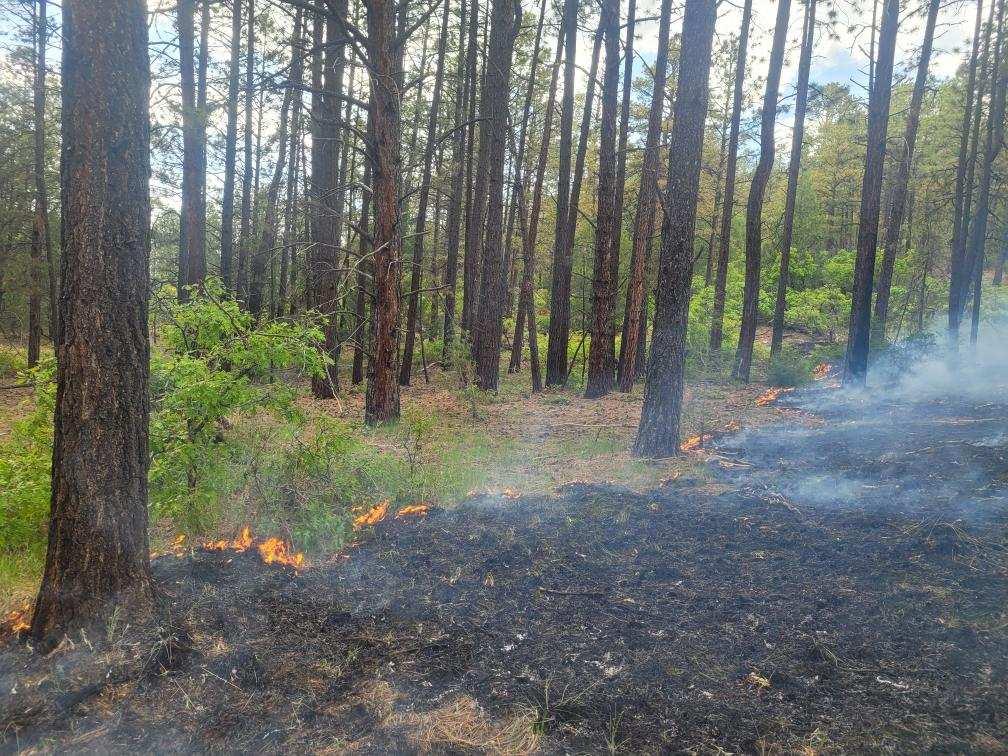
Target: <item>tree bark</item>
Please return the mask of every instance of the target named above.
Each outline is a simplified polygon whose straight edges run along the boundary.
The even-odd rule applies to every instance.
[[[704,132],[708,104],[712,41],[716,15],[716,0],[686,0],[679,65],[679,73],[671,138],[671,154],[678,159],[670,160],[659,264],[655,319],[641,420],[634,446],[635,456],[666,457],[678,454],[685,365],[685,342],[695,241],[695,225]]]
[[[68,630],[102,620],[117,606],[132,611],[145,608],[150,599],[147,490],[149,397],[148,284],[150,202],[149,193],[149,68],[146,5],[142,0],[63,0],[62,153],[62,289],[59,303],[62,325],[57,350],[58,366],[49,540],[43,577],[32,620],[31,635],[48,646]]]
[[[771,358],[778,356],[782,345],[789,276],[789,270],[797,190],[804,136],[811,56],[815,35],[816,0],[807,0],[805,23],[799,62],[795,111],[781,239],[779,276],[772,325]]]
[[[204,204],[205,127],[204,114],[200,112],[197,102],[194,42],[194,16],[195,0],[178,0],[178,20],[181,85],[183,146],[182,193],[180,216],[180,236],[178,294],[180,302],[189,298],[188,288],[202,285],[206,275],[206,261],[205,250],[206,228]]]
[[[238,301],[247,302],[247,265],[250,254],[251,236],[253,188],[253,114],[256,108],[254,99],[255,95],[254,83],[255,67],[255,0],[248,0],[246,25],[245,90],[244,94],[245,108],[244,117],[242,195],[241,199],[239,240],[236,270],[236,289]]]
[[[493,0],[491,7],[490,31],[483,89],[485,95],[481,105],[481,153],[486,145],[487,188],[486,228],[483,237],[479,306],[472,330],[476,384],[483,390],[496,391],[498,387],[505,291],[504,246],[503,236],[504,168],[508,129],[508,98],[503,94],[509,91],[513,52],[521,17],[520,0]]]
[[[775,157],[775,131],[779,84],[785,49],[790,11],[790,0],[779,0],[761,118],[761,142],[760,157],[755,170],[747,203],[746,226],[746,270],[740,333],[733,371],[734,377],[745,382],[750,381],[750,372],[757,325],[762,243],[762,212],[766,188],[772,171]]]
[[[228,89],[227,119],[225,141],[225,169],[223,189],[221,226],[221,276],[225,290],[234,291],[234,271],[235,251],[234,228],[234,196],[235,192],[238,112],[240,81],[240,65],[243,0],[232,0],[233,4]]]
[[[883,247],[883,256],[878,276],[872,328],[873,342],[884,343],[894,265],[905,213],[916,138],[918,129],[940,0],[929,0],[926,24],[914,86],[911,97],[896,175],[894,179]]]
[[[661,160],[660,154],[667,76],[671,10],[671,0],[662,0],[659,29],[658,50],[655,64],[653,89],[642,168],[638,201],[633,224],[630,270],[627,287],[618,369],[620,391],[629,392],[641,366],[638,361],[639,345],[644,339],[645,330],[644,305],[646,298],[646,271],[659,191],[658,184]]]
[[[478,48],[477,35],[479,11],[478,0],[473,0],[470,10],[466,68],[469,85],[468,120],[468,147],[466,177],[466,211],[463,259],[463,299],[460,325],[463,331],[470,330],[477,294],[475,290],[479,280],[478,257],[485,206],[485,180],[481,179],[487,172],[483,161],[482,138],[476,139],[483,129],[477,130],[477,92],[479,79],[477,62]],[[485,92],[480,91],[479,102],[484,98]]]
[[[715,276],[715,290],[711,321],[709,348],[714,356],[720,358],[723,342],[723,328],[727,278],[732,225],[735,208],[735,191],[741,112],[743,101],[744,85],[751,16],[752,0],[745,0],[740,35],[736,55],[733,100],[720,233]]]
[[[892,90],[892,77],[896,40],[899,22],[899,0],[885,0],[878,44],[878,56],[874,71],[874,86],[870,94],[865,168],[860,207],[851,315],[844,375],[844,383],[864,383],[867,375],[870,340],[871,300],[877,243],[881,193],[888,123]]]
[[[618,86],[620,71],[619,44],[619,0],[604,0],[601,11],[600,29],[603,33],[606,56],[603,75],[601,99],[600,144],[598,164],[597,209],[591,323],[591,339],[589,347],[585,396],[589,398],[598,398],[609,393],[612,387],[614,354],[613,315],[616,282],[613,276],[613,256],[618,248],[618,221],[615,213],[617,172],[616,157]]]

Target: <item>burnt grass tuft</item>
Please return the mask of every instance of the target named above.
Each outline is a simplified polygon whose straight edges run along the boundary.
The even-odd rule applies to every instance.
[[[0,745],[6,750],[481,752],[602,752],[1005,752],[1008,748],[1008,525],[1006,411],[1004,404],[929,403],[884,405],[864,398],[828,401],[813,389],[788,400],[816,411],[822,423],[772,428],[724,441],[703,480],[681,479],[644,494],[613,486],[572,484],[547,497],[479,497],[421,519],[383,521],[345,553],[303,571],[265,566],[252,554],[204,552],[158,558],[152,566],[164,594],[156,628],[113,627],[108,644],[78,637],[45,659],[9,639],[0,654]]]

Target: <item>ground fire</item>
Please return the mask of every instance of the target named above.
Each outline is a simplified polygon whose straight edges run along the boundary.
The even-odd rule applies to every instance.
[[[383,500],[353,520],[353,527],[358,528],[374,525],[383,520],[387,515],[390,504],[389,500]]]
[[[275,537],[270,537],[261,541],[257,546],[257,550],[263,562],[267,564],[280,564],[300,569],[305,565],[305,558],[303,553],[292,551],[282,539]],[[209,551],[234,551],[240,553],[247,551],[253,544],[255,540],[250,527],[246,525],[234,539],[230,541],[226,539],[206,542],[203,547]]]
[[[766,406],[776,401],[783,394],[793,391],[793,388],[773,387],[763,392],[756,398],[755,403],[758,406]]]

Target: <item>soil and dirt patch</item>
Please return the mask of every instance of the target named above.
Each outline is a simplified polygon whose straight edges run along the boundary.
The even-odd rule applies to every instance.
[[[344,553],[301,571],[262,564],[253,548],[245,553],[197,551],[155,559],[154,572],[165,591],[158,636],[135,631],[120,617],[104,631],[114,642],[95,652],[96,638],[76,637],[46,659],[9,640],[0,655],[0,747],[13,750],[472,752],[852,752],[1004,752],[1008,747],[1008,447],[1006,402],[892,402],[813,390],[788,396],[796,422],[728,438],[707,453],[707,466],[644,494],[616,485],[569,484],[549,496],[479,497],[420,518],[385,518]]]

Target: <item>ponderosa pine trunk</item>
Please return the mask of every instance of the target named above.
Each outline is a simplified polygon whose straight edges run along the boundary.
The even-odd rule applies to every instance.
[[[625,393],[631,390],[640,367],[638,357],[646,328],[644,313],[646,270],[658,199],[661,158],[660,153],[667,75],[671,12],[671,0],[662,0],[659,29],[658,48],[654,71],[653,91],[643,158],[638,201],[633,223],[631,255],[618,365],[619,389]]]
[[[850,324],[844,374],[844,383],[864,383],[867,373],[870,344],[871,306],[887,133],[892,90],[892,78],[896,41],[899,23],[899,0],[885,0],[878,44],[878,56],[874,70],[874,87],[870,93],[865,168],[861,197]]]
[[[804,27],[796,87],[796,101],[791,150],[781,235],[779,276],[772,323],[771,348],[771,358],[778,356],[782,346],[785,314],[790,276],[790,260],[798,182],[803,144],[808,97],[808,89],[812,50],[815,36],[816,0],[807,0]]]
[[[477,59],[479,50],[477,33],[479,13],[478,0],[472,0],[470,11],[466,69],[469,84],[468,121],[468,137],[466,183],[465,233],[462,266],[463,282],[463,297],[460,321],[461,330],[469,332],[478,295],[476,291],[479,281],[479,247],[485,213],[486,193],[485,184],[486,168],[484,161],[482,130],[476,119],[477,105],[486,97],[479,84]]]
[[[233,0],[228,89],[227,119],[225,137],[225,167],[223,189],[221,227],[221,257],[220,268],[222,281],[225,289],[234,292],[234,265],[235,257],[234,218],[235,213],[234,200],[236,178],[238,109],[240,86],[240,67],[243,0]]]
[[[441,0],[443,4],[441,24],[435,68],[434,86],[428,115],[423,167],[414,236],[412,242],[412,253],[409,295],[402,361],[400,368],[399,381],[401,385],[409,385],[414,353],[416,331],[418,324],[426,228],[436,144],[435,140],[442,93],[447,42],[450,0]]]
[[[723,341],[723,327],[732,225],[735,209],[735,194],[741,111],[742,109],[751,15],[752,0],[745,0],[736,57],[733,99],[726,169],[725,188],[722,203],[722,212],[718,251],[714,281],[715,287],[709,343],[710,352],[717,358],[721,356]]]
[[[883,255],[876,284],[876,294],[872,327],[872,341],[884,344],[892,280],[900,236],[905,214],[916,139],[929,67],[937,16],[941,0],[929,0],[927,17],[918,65],[897,166],[897,172],[893,182],[890,206],[883,245]]]
[[[479,306],[472,327],[476,384],[483,390],[496,391],[498,387],[504,308],[506,272],[504,268],[504,171],[508,134],[508,98],[502,94],[509,91],[514,46],[521,18],[521,8],[519,0],[492,0],[490,30],[483,91],[486,95],[480,107],[481,135],[481,152],[486,143],[487,189],[486,226],[483,236]]]
[[[568,230],[567,219],[570,207],[572,143],[577,45],[578,0],[564,0],[561,30],[565,55],[563,80],[564,85],[559,126],[558,165],[558,186],[556,196],[556,220],[553,252],[550,306],[549,337],[546,364],[546,386],[563,386],[567,377],[567,343],[569,339],[569,329],[571,262],[565,259]]]
[[[598,164],[597,211],[591,317],[591,339],[589,347],[585,396],[589,398],[598,398],[610,393],[613,377],[612,370],[614,338],[612,332],[616,282],[613,277],[614,235],[618,234],[615,201],[617,173],[616,152],[618,105],[618,87],[620,72],[619,41],[619,0],[604,0],[601,9],[600,29],[603,35],[606,55],[602,81],[600,137]]]
[[[194,16],[195,0],[178,0],[178,21],[181,88],[183,145],[182,190],[180,216],[180,232],[178,290],[179,301],[186,301],[189,296],[188,288],[202,285],[206,272],[205,242],[206,232],[203,182],[204,178],[205,126],[201,127],[203,117],[197,103],[194,34],[195,23]]]
[[[754,172],[747,203],[746,224],[746,268],[740,334],[732,376],[745,382],[750,381],[750,372],[757,325],[762,243],[762,213],[766,188],[773,168],[775,156],[775,129],[780,77],[784,57],[790,11],[790,0],[779,0],[761,118],[760,157]]]
[[[149,393],[148,286],[149,271],[150,175],[149,63],[146,3],[141,0],[63,0],[62,133],[62,287],[59,304],[62,326],[57,347],[58,366],[48,550],[30,631],[35,639],[49,646],[70,629],[103,620],[117,606],[133,615],[147,606],[151,596],[148,535]]]
[[[687,323],[695,242],[695,226],[704,133],[708,105],[711,56],[717,4],[715,0],[686,0],[671,140],[671,153],[677,158],[669,160],[669,167],[656,294],[656,310],[641,419],[633,450],[636,456],[667,458],[678,453],[685,367]]]
[[[371,347],[365,404],[365,422],[372,426],[397,420],[400,412],[398,373],[400,318],[401,220],[400,211],[400,186],[402,171],[400,148],[401,124],[401,91],[402,47],[397,38],[396,9],[392,0],[368,0],[366,4],[368,52],[371,76],[371,110],[373,135],[373,200],[375,207],[373,265],[374,299]]]
[[[256,110],[255,95],[255,0],[248,0],[247,7],[244,103],[243,166],[238,253],[235,266],[237,299],[243,303],[247,302],[247,269],[252,239],[253,163],[253,114]]]

